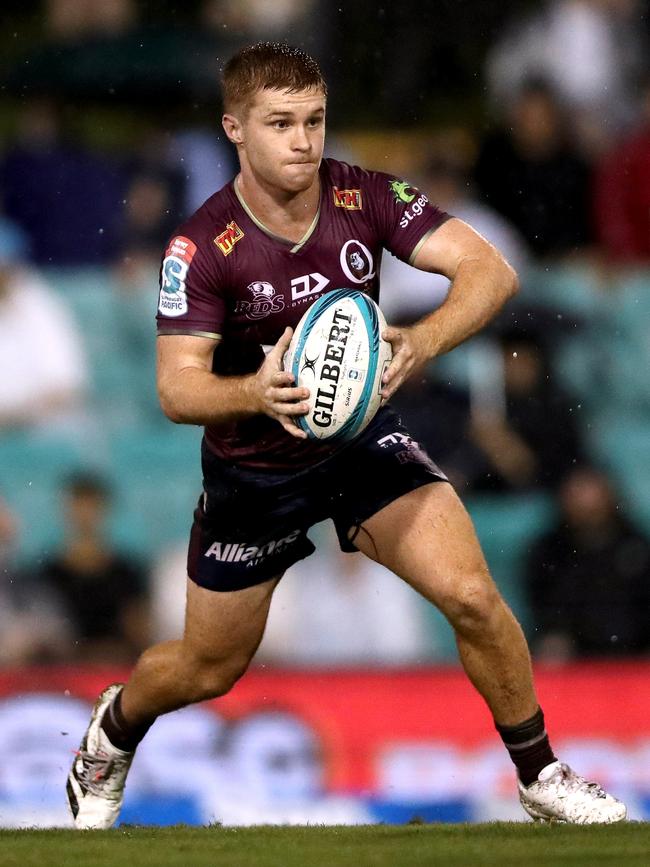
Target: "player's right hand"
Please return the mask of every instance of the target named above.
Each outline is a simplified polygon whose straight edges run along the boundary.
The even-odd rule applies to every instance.
[[[294,416],[305,415],[308,411],[308,405],[305,401],[310,396],[307,388],[294,386],[294,374],[283,370],[283,358],[289,346],[293,332],[291,328],[287,327],[275,346],[270,350],[255,377],[255,386],[256,400],[259,411],[278,421],[288,433],[297,438],[306,439],[308,435],[298,427],[293,420]]]

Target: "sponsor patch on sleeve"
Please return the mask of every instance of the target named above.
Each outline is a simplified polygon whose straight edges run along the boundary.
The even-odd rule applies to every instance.
[[[362,200],[362,191],[359,189],[339,189],[334,186],[333,193],[334,203],[336,207],[340,207],[349,210],[362,210],[363,205]]]
[[[228,256],[232,251],[236,243],[244,237],[244,232],[234,220],[227,224],[226,229],[213,239],[214,243],[221,251],[224,256]]]
[[[176,317],[187,313],[186,279],[189,267],[196,252],[196,245],[189,238],[182,236],[177,236],[169,243],[162,266],[160,295],[158,309],[163,316]]]

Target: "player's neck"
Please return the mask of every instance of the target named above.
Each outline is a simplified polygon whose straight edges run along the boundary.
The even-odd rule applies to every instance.
[[[238,195],[257,220],[272,233],[295,243],[299,242],[315,219],[318,212],[320,200],[320,178],[317,174],[312,185],[306,190],[296,193],[287,193],[259,182],[245,173],[239,173],[234,182]]]

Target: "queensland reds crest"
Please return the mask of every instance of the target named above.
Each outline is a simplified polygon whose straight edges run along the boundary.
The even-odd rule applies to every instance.
[[[357,240],[353,239],[346,242],[341,249],[340,258],[341,268],[349,280],[357,284],[363,284],[371,280],[375,275],[373,256],[370,251],[364,244]]]
[[[270,283],[263,281],[254,281],[247,286],[253,297],[252,301],[241,300],[237,302],[235,309],[235,313],[244,313],[248,319],[255,320],[264,318],[271,313],[278,312],[284,309],[285,304],[282,296],[278,296],[276,290]]]

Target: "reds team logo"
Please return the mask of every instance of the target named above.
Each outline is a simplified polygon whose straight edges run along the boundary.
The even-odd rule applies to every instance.
[[[348,241],[342,246],[340,254],[340,261],[341,267],[348,279],[357,284],[364,284],[375,277],[374,260],[371,252],[364,244],[357,240],[353,239]]]
[[[235,313],[244,313],[248,319],[255,320],[262,319],[272,313],[279,312],[284,309],[285,304],[282,296],[277,294],[276,290],[270,283],[263,281],[255,281],[248,285],[247,289],[252,293],[253,301],[242,300],[238,301],[235,307]]]
[[[340,207],[349,210],[362,210],[362,193],[360,189],[348,189],[340,190],[334,186],[333,193],[334,203],[336,207]]]
[[[196,252],[196,245],[188,237],[178,236],[171,241],[166,251],[161,270],[161,283],[158,309],[163,316],[176,317],[187,313],[186,280],[189,267]]]
[[[232,251],[236,243],[244,237],[244,233],[235,221],[231,221],[227,225],[225,230],[213,239],[215,245],[220,249],[224,256],[228,256]]]

